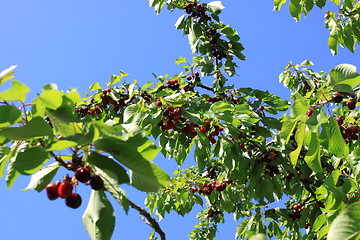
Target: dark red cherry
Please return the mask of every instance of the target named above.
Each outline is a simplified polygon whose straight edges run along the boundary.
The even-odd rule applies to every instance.
[[[82,199],[80,195],[76,193],[72,193],[65,201],[66,205],[67,206],[71,208],[76,209],[81,206],[82,202]]]
[[[92,188],[92,189],[97,190],[102,190],[104,187],[104,183],[100,176],[96,175],[92,175],[90,179],[90,184]]]
[[[79,181],[83,183],[84,183],[90,180],[91,174],[89,168],[81,167],[79,167],[75,172],[75,178]]]
[[[71,183],[68,181],[64,181],[60,183],[58,189],[58,194],[60,198],[65,198],[65,199],[72,195],[73,186],[72,183]]]
[[[58,185],[55,183],[49,183],[46,187],[47,195],[49,199],[50,200],[54,200],[58,198],[59,197],[58,192]]]
[[[334,95],[333,93],[332,100],[333,102],[338,103],[342,102],[343,98],[343,95],[340,93],[335,93]]]

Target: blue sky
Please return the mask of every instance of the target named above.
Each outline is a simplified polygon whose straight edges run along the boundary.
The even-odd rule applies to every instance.
[[[12,65],[19,65],[15,73],[16,79],[22,81],[31,88],[30,98],[41,91],[41,87],[48,83],[55,83],[62,89],[77,88],[81,93],[88,90],[88,86],[95,81],[105,86],[111,75],[123,70],[129,73],[128,81],[136,79],[141,83],[154,80],[151,73],[160,74],[178,74],[183,68],[174,64],[174,59],[183,56],[190,59],[191,55],[186,36],[173,28],[176,19],[183,13],[179,10],[171,13],[165,11],[157,16],[144,0],[140,1],[109,0],[105,2],[90,0],[68,1],[21,0],[15,1],[5,0],[0,3],[1,12],[0,19],[0,71]],[[315,69],[328,71],[337,64],[344,63],[358,64],[359,57],[342,48],[337,56],[332,56],[327,46],[328,31],[324,26],[324,10],[315,9],[308,17],[297,23],[291,17],[286,8],[279,12],[272,12],[272,1],[245,1],[223,0],[225,7],[221,19],[238,31],[245,49],[246,61],[239,62],[238,75],[230,81],[237,87],[251,87],[269,91],[288,99],[290,94],[278,81],[278,76],[288,62],[300,63],[307,58],[315,63]],[[2,208],[0,220],[1,239],[12,240],[22,239],[37,240],[89,239],[82,225],[81,216],[86,207],[89,189],[81,186],[77,191],[83,196],[83,205],[77,210],[67,208],[62,200],[48,201],[45,192],[22,191],[27,185],[29,177],[21,177],[15,184],[12,190],[8,191],[4,179],[0,180],[1,204]],[[140,220],[137,213],[132,210],[128,216],[114,203],[117,220],[113,239],[146,239],[151,229]],[[196,221],[194,213],[183,218],[172,214],[160,223],[170,239],[187,239],[187,235]],[[221,227],[218,239],[233,239],[237,223],[229,221]],[[171,172],[177,166],[168,160],[158,157],[155,162]],[[144,195],[127,187],[129,196],[137,203],[142,204]],[[334,8],[331,2],[324,9]]]

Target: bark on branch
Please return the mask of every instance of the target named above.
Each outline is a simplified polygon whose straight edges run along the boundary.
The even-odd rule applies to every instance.
[[[139,213],[140,214],[146,218],[141,217],[142,220],[151,227],[154,231],[160,235],[161,240],[166,240],[165,234],[162,230],[160,226],[156,220],[145,210],[138,205],[129,200],[129,203],[130,207],[138,211]]]

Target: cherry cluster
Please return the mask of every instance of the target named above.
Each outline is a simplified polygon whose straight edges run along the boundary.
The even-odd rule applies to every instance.
[[[213,144],[217,143],[216,142],[215,136],[216,138],[224,129],[224,128],[218,125],[214,125],[214,130],[211,131],[211,123],[209,119],[205,120],[205,125],[201,126],[198,126],[200,132],[205,133],[210,132],[207,136],[208,140]]]
[[[335,103],[341,103],[343,101],[344,97],[345,96],[341,93],[337,93],[333,94],[333,95],[331,100]],[[354,110],[356,107],[356,100],[353,98],[351,99],[346,102],[346,106],[347,106],[349,110]],[[360,98],[358,98],[357,100],[359,103],[360,99]]]
[[[216,216],[222,213],[222,212],[218,210],[214,210],[212,207],[208,210],[207,215],[208,218]]]
[[[210,21],[211,19],[211,18],[206,12],[207,9],[205,5],[196,3],[194,2],[189,2],[187,6],[185,6],[184,11],[192,17],[196,19],[197,18],[204,19],[202,20]]]
[[[73,187],[76,183],[67,177],[65,177],[65,180],[54,183],[50,183],[46,186],[46,190],[49,200],[54,200],[59,197],[65,200],[65,204],[69,207],[75,209],[79,207],[82,203],[82,197],[78,194],[73,192]],[[88,181],[92,188],[92,189],[97,190],[102,190],[104,187],[104,183],[100,176],[96,175],[91,175],[90,169],[83,167],[79,167],[75,172],[74,178],[78,181],[87,184]]]
[[[222,183],[217,183],[217,181],[215,180],[207,184],[202,184],[200,189],[199,189],[195,187],[191,189],[190,190],[191,193],[193,193],[197,192],[201,194],[208,195],[210,195],[214,189],[219,192],[220,192],[226,189],[227,184],[231,184],[234,182],[231,180],[225,180],[225,179],[220,182]]]
[[[100,98],[101,98],[101,102],[95,102],[94,98],[91,99],[89,104],[85,105],[82,106],[75,109],[77,114],[82,118],[86,116],[86,115],[90,115],[101,114],[104,110],[105,109],[111,106],[113,106],[115,112],[119,111],[119,109],[126,106],[126,105],[125,101],[129,99],[129,95],[127,94],[119,94],[118,98],[120,99],[118,100],[114,100],[110,93],[113,91],[110,88],[102,90]]]
[[[209,28],[207,36],[211,38],[210,42],[210,46],[213,57],[214,57],[218,60],[220,60],[223,58],[227,57],[227,56],[224,52],[219,49],[219,45],[218,43],[221,36],[219,32],[218,34],[215,29],[210,29]]]
[[[219,96],[215,96],[211,98],[208,98],[205,100],[211,103],[214,103],[222,100],[223,99]]]
[[[265,163],[265,167],[264,174],[268,174],[271,178],[272,177],[275,175],[280,173],[279,169],[278,169],[276,161],[274,164],[275,159],[276,160],[277,160],[281,152],[273,148],[271,148],[267,150],[260,153],[261,157],[262,155],[261,161]]]
[[[343,120],[341,117],[337,117],[336,119],[340,128],[340,130],[345,141],[347,143],[352,140],[358,140],[359,138],[359,134],[360,127],[356,124],[349,124],[345,125],[343,124]]]
[[[163,131],[166,131],[172,129],[176,130],[175,129],[175,123],[179,122],[179,121],[183,122],[187,120],[181,116],[181,108],[175,108],[171,106],[170,106],[165,110],[163,112],[162,119],[159,121],[158,126],[160,126]],[[159,106],[163,105],[158,102],[155,104]]]
[[[292,208],[290,212],[289,214],[288,212],[288,216],[294,221],[300,218],[301,216],[301,210],[302,212],[305,208],[305,206],[303,206],[303,205],[299,203],[295,203],[292,207]]]
[[[163,85],[162,84],[160,88],[162,89],[169,88],[175,91],[176,90],[178,90],[180,86],[180,84],[177,79],[173,80],[166,81],[167,86]]]

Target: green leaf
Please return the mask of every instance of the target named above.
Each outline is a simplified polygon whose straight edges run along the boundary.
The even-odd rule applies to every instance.
[[[329,0],[331,1],[337,5],[339,6],[340,4],[340,0]]]
[[[305,140],[307,147],[308,145],[308,150],[304,159],[308,166],[316,173],[320,173],[324,172],[322,170],[320,157],[320,147],[319,136],[317,132],[311,132],[311,130],[306,131]]]
[[[349,150],[347,145],[344,140],[340,130],[338,126],[338,124],[335,118],[331,116],[329,118],[329,136],[328,134],[329,140],[329,152],[335,156],[340,158],[346,155],[348,155]]]
[[[330,240],[356,240],[360,238],[360,202],[357,202],[350,205],[343,210],[335,219],[331,224],[328,232],[327,239]]]
[[[25,190],[32,189],[37,190],[35,191],[41,192],[46,186],[46,185],[50,183],[56,174],[60,166],[60,164],[56,162],[52,164],[45,167],[36,173],[31,176],[31,178],[30,182],[26,188]]]
[[[178,29],[183,29],[185,27],[186,21],[186,14],[182,14],[184,15],[180,16],[175,24],[175,28]],[[178,62],[177,64],[179,64]]]
[[[59,140],[57,141],[50,146],[50,147],[44,150],[49,151],[59,151],[63,150],[67,148],[74,147],[78,145],[77,142],[66,140]]]
[[[291,163],[295,166],[296,166],[299,154],[300,154],[304,141],[305,135],[306,125],[305,121],[300,121],[298,125],[295,137],[295,140],[297,144],[297,148],[293,151],[290,153],[290,157]]]
[[[17,123],[21,121],[21,117],[22,113],[21,112],[16,106],[12,105],[2,105],[4,106],[0,106],[0,128],[9,126],[15,123]]]
[[[82,217],[83,224],[89,235],[92,240],[110,240],[115,226],[115,216],[113,208],[111,204],[103,191],[98,191],[92,190],[88,204],[88,205]]]
[[[129,183],[129,179],[128,175],[123,167],[116,162],[110,158],[102,155],[95,152],[92,152],[89,156],[86,161],[92,165],[92,166],[96,166],[97,168],[101,169],[101,171],[105,172],[105,174],[109,176],[118,183],[118,185],[125,183]]]
[[[9,190],[13,187],[12,186],[17,178],[20,174],[14,167],[14,159],[16,158],[11,158],[6,171],[6,179],[5,179],[7,186]]]
[[[283,4],[286,3],[286,0],[274,0],[274,9],[272,10],[280,10]]]
[[[336,85],[334,84],[339,83],[347,79],[351,79],[360,76],[360,74],[356,72],[356,66],[349,64],[340,64],[336,66],[329,72],[330,78],[328,78],[328,85],[331,86]]]
[[[24,175],[29,175],[34,173],[38,171],[42,166],[49,158],[49,153],[44,150],[43,149],[38,147],[33,147],[35,148],[29,148],[22,152],[18,153],[18,154],[14,162],[14,169],[18,171],[20,173]]]
[[[1,85],[7,81],[15,77],[12,75],[14,72],[13,70],[18,66],[16,65],[12,65],[12,66],[4,70],[0,73],[0,85]]]
[[[102,89],[102,88],[99,83],[94,83],[90,85],[89,90],[91,91],[98,90]]]
[[[64,93],[60,92],[62,91],[55,90],[49,89],[51,90],[43,90],[42,94],[38,96],[39,101],[40,101],[45,108],[49,108],[50,109],[55,110],[61,106],[62,105]]]
[[[175,63],[178,65],[182,63],[186,63],[186,58],[185,57],[181,57],[177,59],[176,58]]]
[[[72,101],[73,100],[67,97],[69,96],[63,95],[62,98],[62,104],[55,109],[56,110],[51,109],[47,109],[47,112],[50,118],[52,119],[56,119],[60,121],[68,123],[69,122],[78,122],[79,120],[79,118],[77,114],[74,110],[74,105],[76,104]]]
[[[293,118],[300,117],[305,115],[310,106],[311,105],[307,102],[309,101],[304,101],[300,99],[296,100],[295,100],[290,110],[291,110],[291,117]]]
[[[268,239],[265,234],[261,233],[254,235],[252,237],[251,236],[249,240],[268,240]]]
[[[214,13],[219,14],[222,10],[223,9],[225,8],[221,1],[214,1],[209,3],[208,2],[207,7],[209,10],[210,11]]]
[[[12,87],[9,89],[2,92],[0,92],[0,100],[7,101],[18,101],[25,102],[27,93],[31,90],[26,86],[27,85],[21,83],[18,81],[13,81],[12,83]]]
[[[111,77],[111,81],[107,83],[110,86],[115,84],[121,81],[122,78],[128,76],[128,73],[126,73],[120,70],[119,73],[121,74],[117,75],[112,75]]]
[[[291,0],[289,4],[289,10],[292,17],[297,21],[301,20],[300,19],[301,13],[301,9],[300,0]]]
[[[326,0],[317,0],[315,4],[320,8],[324,7],[326,4]]]
[[[156,156],[160,149],[158,147],[149,144],[150,140],[146,140],[138,138],[133,138],[126,142],[115,141],[108,139],[100,139],[95,142],[96,149],[104,151],[110,153],[114,158],[137,174],[139,175],[153,185],[164,186],[168,185],[170,183],[168,175],[161,169],[151,162],[150,161]]]
[[[5,128],[0,131],[0,135],[2,135],[6,137],[11,140],[18,140],[20,141],[25,140],[29,140],[35,138],[46,136],[50,136],[54,134],[53,133],[51,126],[47,123],[40,117],[35,117],[24,126],[18,127]]]
[[[95,152],[92,152],[87,160],[92,166],[92,168],[97,175],[99,175],[104,182],[104,186],[107,191],[115,198],[115,200],[119,202],[127,214],[129,207],[129,202],[127,197],[125,191],[118,186],[122,183],[129,182],[129,178],[125,170],[118,164],[111,159],[105,156],[99,154]]]

